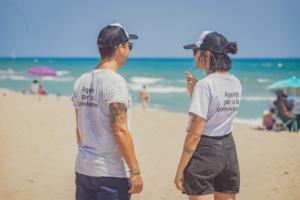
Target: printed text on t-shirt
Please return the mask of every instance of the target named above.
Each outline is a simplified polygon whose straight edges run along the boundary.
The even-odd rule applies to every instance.
[[[238,110],[239,109],[240,99],[239,101],[240,95],[238,92],[227,92],[225,91],[224,105],[223,103],[222,107],[218,107],[217,110],[218,112],[227,111],[233,112]]]
[[[91,101],[95,99],[94,94],[94,89],[92,88],[83,87],[81,91],[82,93],[81,98],[81,102],[78,102],[78,106],[85,106],[98,107],[98,104],[96,103],[91,102]],[[90,102],[86,102],[87,101],[88,101]]]

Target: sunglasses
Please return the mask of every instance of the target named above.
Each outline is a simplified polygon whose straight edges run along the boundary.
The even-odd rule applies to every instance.
[[[199,49],[198,49],[193,49],[193,55],[195,56],[198,50],[199,52]]]
[[[133,43],[128,42],[130,43],[128,43],[129,50],[132,50],[133,48]]]
[[[206,56],[206,52],[199,49],[193,49],[193,51],[194,57],[196,55],[198,51],[200,52],[201,56],[205,56],[204,57]]]
[[[131,51],[133,47],[133,43],[129,43],[128,41],[127,45],[128,44],[129,51],[130,49]],[[117,46],[114,47],[114,49],[116,49],[120,46],[124,46],[126,43],[122,43],[124,44],[121,44]]]

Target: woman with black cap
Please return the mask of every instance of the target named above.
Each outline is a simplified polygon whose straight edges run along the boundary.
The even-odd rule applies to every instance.
[[[194,57],[197,69],[205,70],[207,76],[201,80],[197,80],[188,72],[186,72],[188,90],[191,97],[189,112],[190,120],[187,130],[187,134],[185,139],[183,152],[178,166],[176,176],[174,181],[177,189],[188,195],[190,200],[202,200],[206,199],[227,200],[235,199],[236,195],[239,191],[240,177],[238,160],[234,141],[231,133],[233,120],[238,111],[241,97],[241,85],[239,80],[233,75],[229,73],[231,66],[231,60],[227,53],[235,54],[237,51],[237,44],[233,42],[228,42],[224,36],[216,32],[204,31],[195,44],[183,46],[186,49],[192,49],[194,53]]]

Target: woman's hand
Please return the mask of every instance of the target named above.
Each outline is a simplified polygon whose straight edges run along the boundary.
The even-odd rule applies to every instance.
[[[197,82],[197,79],[193,77],[191,73],[188,71],[187,72],[186,70],[185,75],[187,79],[187,89],[190,96],[192,96],[193,90],[194,87]]]
[[[179,170],[178,169],[175,177],[174,183],[176,187],[179,191],[184,192],[183,182],[184,180],[183,171]]]

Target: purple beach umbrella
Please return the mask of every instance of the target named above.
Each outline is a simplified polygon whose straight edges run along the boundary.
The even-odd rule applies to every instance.
[[[41,76],[57,76],[57,72],[54,70],[48,67],[44,66],[35,66],[37,67],[32,67],[28,69],[27,70],[28,73]]]

